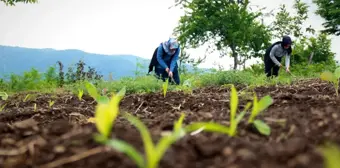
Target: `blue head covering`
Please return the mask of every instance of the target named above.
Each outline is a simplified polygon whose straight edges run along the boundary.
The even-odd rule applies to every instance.
[[[171,55],[173,55],[176,51],[177,50],[171,51],[171,49],[175,49],[179,48],[179,44],[175,38],[169,38],[169,40],[164,42],[163,43],[163,48],[165,52]]]

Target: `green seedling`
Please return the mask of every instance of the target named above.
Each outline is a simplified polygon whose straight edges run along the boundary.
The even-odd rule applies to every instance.
[[[78,98],[81,102],[83,94],[84,91],[82,89],[78,89]]]
[[[270,135],[270,133],[271,131],[269,126],[261,120],[255,120],[255,119],[260,113],[261,112],[266,109],[273,103],[273,99],[268,95],[260,99],[260,101],[259,102],[256,93],[254,93],[253,103],[253,107],[251,113],[251,114],[248,120],[248,124],[253,124],[260,133],[266,135]]]
[[[25,102],[29,99],[30,95],[31,94],[27,94],[23,100],[23,102]]]
[[[322,72],[320,76],[321,80],[327,81],[332,83],[334,87],[336,92],[336,96],[338,96],[339,81],[340,75],[340,67],[339,67],[335,69],[334,73],[328,71]]]
[[[50,100],[48,101],[49,103],[49,107],[52,107],[53,106],[55,102]]]
[[[95,123],[98,130],[101,136],[105,138],[108,138],[110,134],[112,127],[113,124],[115,120],[119,113],[119,104],[125,93],[126,92],[125,87],[115,95],[114,93],[108,104],[103,103],[99,103],[96,107],[95,116]]]
[[[5,105],[1,105],[0,110],[1,113],[7,104],[3,104]]]
[[[337,145],[336,145],[332,143],[327,143],[327,144],[319,148],[323,156],[324,160],[324,167],[327,168],[338,168],[340,164],[340,151]]]
[[[37,106],[35,102],[34,104],[34,112],[36,112],[37,108]]]
[[[123,141],[116,139],[109,140],[105,142],[105,144],[119,151],[124,153],[132,159],[136,164],[140,168],[157,168],[161,159],[169,147],[180,138],[184,135],[184,130],[182,129],[182,125],[184,117],[183,113],[177,122],[174,123],[174,130],[170,135],[162,136],[157,145],[154,145],[151,137],[150,133],[147,128],[138,118],[126,113],[125,112],[124,117],[138,129],[142,138],[144,145],[144,150],[146,154],[146,161],[142,154],[137,151],[134,147],[127,143]]]
[[[109,99],[107,96],[100,95],[97,91],[97,88],[91,83],[87,82],[85,85],[86,88],[90,96],[94,99],[99,103],[101,103],[108,104],[110,100]]]
[[[0,92],[0,96],[2,99],[3,100],[7,100],[8,98],[8,94],[5,92]]]
[[[163,96],[166,97],[167,89],[168,89],[169,79],[168,79],[164,82],[163,83],[162,87],[163,85]]]
[[[217,132],[227,134],[230,136],[235,136],[237,132],[237,126],[244,116],[246,112],[250,107],[252,103],[247,103],[247,104],[244,110],[237,117],[236,115],[238,104],[238,97],[236,88],[232,85],[231,84],[230,104],[230,126],[225,126],[218,123],[208,122],[195,122],[185,127],[185,131],[190,132],[195,131],[199,129],[203,129],[203,131],[212,132]]]

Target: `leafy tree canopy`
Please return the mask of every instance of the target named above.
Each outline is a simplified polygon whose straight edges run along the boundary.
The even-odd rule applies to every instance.
[[[176,1],[185,11],[185,15],[180,18],[179,24],[175,31],[179,36],[178,38],[181,43],[186,45],[186,46],[195,48],[203,44],[212,40],[214,45],[222,54],[223,57],[228,48],[232,53],[231,55],[234,59],[234,69],[237,69],[237,65],[241,64],[240,52],[252,52],[254,56],[259,56],[257,53],[267,47],[271,36],[267,28],[262,24],[255,20],[263,14],[260,12],[252,12],[248,11],[248,7],[249,3],[248,0],[243,1],[239,0],[238,1],[228,0],[194,0],[190,1],[186,0]]]
[[[313,0],[313,1],[318,7],[318,8],[315,13],[319,15],[325,19],[326,20],[323,24],[323,26],[326,28],[321,32],[327,33],[333,35],[339,36],[340,34],[340,1],[338,0]]]
[[[16,3],[36,3],[39,1],[37,0],[0,0],[0,1],[4,2],[7,6],[15,6]]]

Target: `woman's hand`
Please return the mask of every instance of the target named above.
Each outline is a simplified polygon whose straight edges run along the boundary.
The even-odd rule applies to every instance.
[[[168,75],[171,79],[173,77],[173,73],[170,71],[168,74]]]

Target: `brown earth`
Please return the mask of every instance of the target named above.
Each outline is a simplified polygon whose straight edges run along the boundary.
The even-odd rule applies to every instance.
[[[289,86],[258,87],[254,89],[259,97],[269,94],[274,100],[274,104],[259,117],[271,126],[271,135],[267,137],[253,132],[246,127],[247,115],[242,121],[238,129],[239,133],[237,137],[232,137],[216,133],[201,133],[192,136],[188,135],[181,139],[170,147],[160,163],[160,167],[183,168],[226,168],[323,168],[323,160],[317,148],[327,141],[340,142],[340,124],[339,113],[340,99],[336,98],[334,90],[330,84],[316,80],[298,82]],[[136,167],[134,163],[125,155],[98,144],[93,140],[93,133],[97,132],[93,123],[86,122],[88,118],[93,116],[95,103],[92,98],[85,96],[81,102],[76,96],[69,94],[60,94],[50,95],[37,93],[35,99],[22,102],[27,94],[18,94],[1,103],[8,103],[0,115],[0,167],[7,168],[13,167],[20,168],[52,168],[56,167],[69,168],[93,168],[97,167],[106,168],[117,168]],[[227,125],[229,120],[229,88],[211,87],[197,90],[191,96],[181,93],[169,92],[164,99],[161,93],[138,95],[126,95],[121,104],[121,109],[137,116],[146,124],[151,131],[155,141],[159,138],[162,131],[172,129],[172,123],[179,118],[181,112],[186,113],[185,124],[195,121],[215,121]],[[119,116],[112,131],[113,135],[134,145],[139,151],[143,151],[143,144],[139,134],[134,127]],[[246,97],[241,97],[240,108],[246,103]],[[50,99],[56,101],[52,107],[47,106]],[[244,87],[237,87],[238,91],[246,91]],[[37,111],[33,111],[36,102]]]

